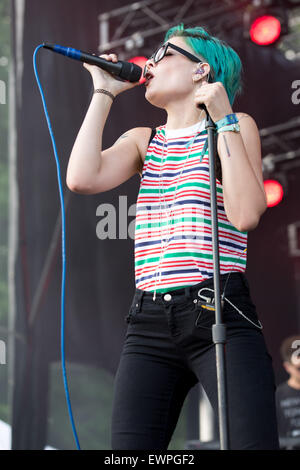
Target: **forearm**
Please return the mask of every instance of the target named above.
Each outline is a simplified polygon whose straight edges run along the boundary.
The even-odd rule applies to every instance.
[[[220,132],[218,135],[218,152],[220,157],[222,170],[222,177],[224,204],[227,217],[234,226],[242,231],[248,231],[254,229],[257,225],[261,216],[266,209],[266,198],[265,193],[259,182],[251,165],[247,154],[241,134],[233,132]]]
[[[104,93],[96,93],[93,96],[89,107],[75,141],[70,157],[67,169],[67,184],[69,188],[75,190],[82,187],[88,187],[100,168],[101,161],[102,141],[103,130],[112,104],[112,99]]]

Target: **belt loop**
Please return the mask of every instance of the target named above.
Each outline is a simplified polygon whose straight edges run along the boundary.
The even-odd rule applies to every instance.
[[[187,299],[190,298],[191,292],[191,286],[186,286],[185,289],[185,296]]]

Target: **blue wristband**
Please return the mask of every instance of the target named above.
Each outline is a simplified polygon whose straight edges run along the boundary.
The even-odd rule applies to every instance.
[[[215,123],[215,124],[217,128],[218,129],[227,125],[235,124],[238,123],[238,119],[235,113],[231,114],[229,114],[224,117],[216,122]]]
[[[240,127],[238,123],[234,123],[236,124],[227,125],[223,126],[218,129],[217,128],[217,133],[229,131],[232,131],[238,133],[240,132]]]

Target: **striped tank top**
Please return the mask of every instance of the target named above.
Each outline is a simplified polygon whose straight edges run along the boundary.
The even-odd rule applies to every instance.
[[[156,133],[149,145],[145,159],[136,206],[135,235],[135,273],[136,287],[142,290],[163,293],[198,283],[213,276],[212,225],[210,197],[209,164],[207,145],[207,132],[204,120],[186,128],[167,130],[166,124],[156,128]],[[217,196],[220,266],[220,275],[235,271],[245,272],[246,266],[247,232],[241,232],[232,225],[226,216],[223,198],[223,190],[221,182],[217,178]]]

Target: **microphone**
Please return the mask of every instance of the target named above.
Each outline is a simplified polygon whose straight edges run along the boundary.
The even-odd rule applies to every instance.
[[[142,68],[135,64],[130,62],[121,61],[115,62],[111,62],[104,59],[95,55],[84,52],[73,48],[52,44],[47,43],[43,43],[43,47],[73,59],[77,60],[93,65],[97,66],[106,71],[116,76],[116,79],[121,79],[126,81],[135,82],[139,81],[142,74]]]

